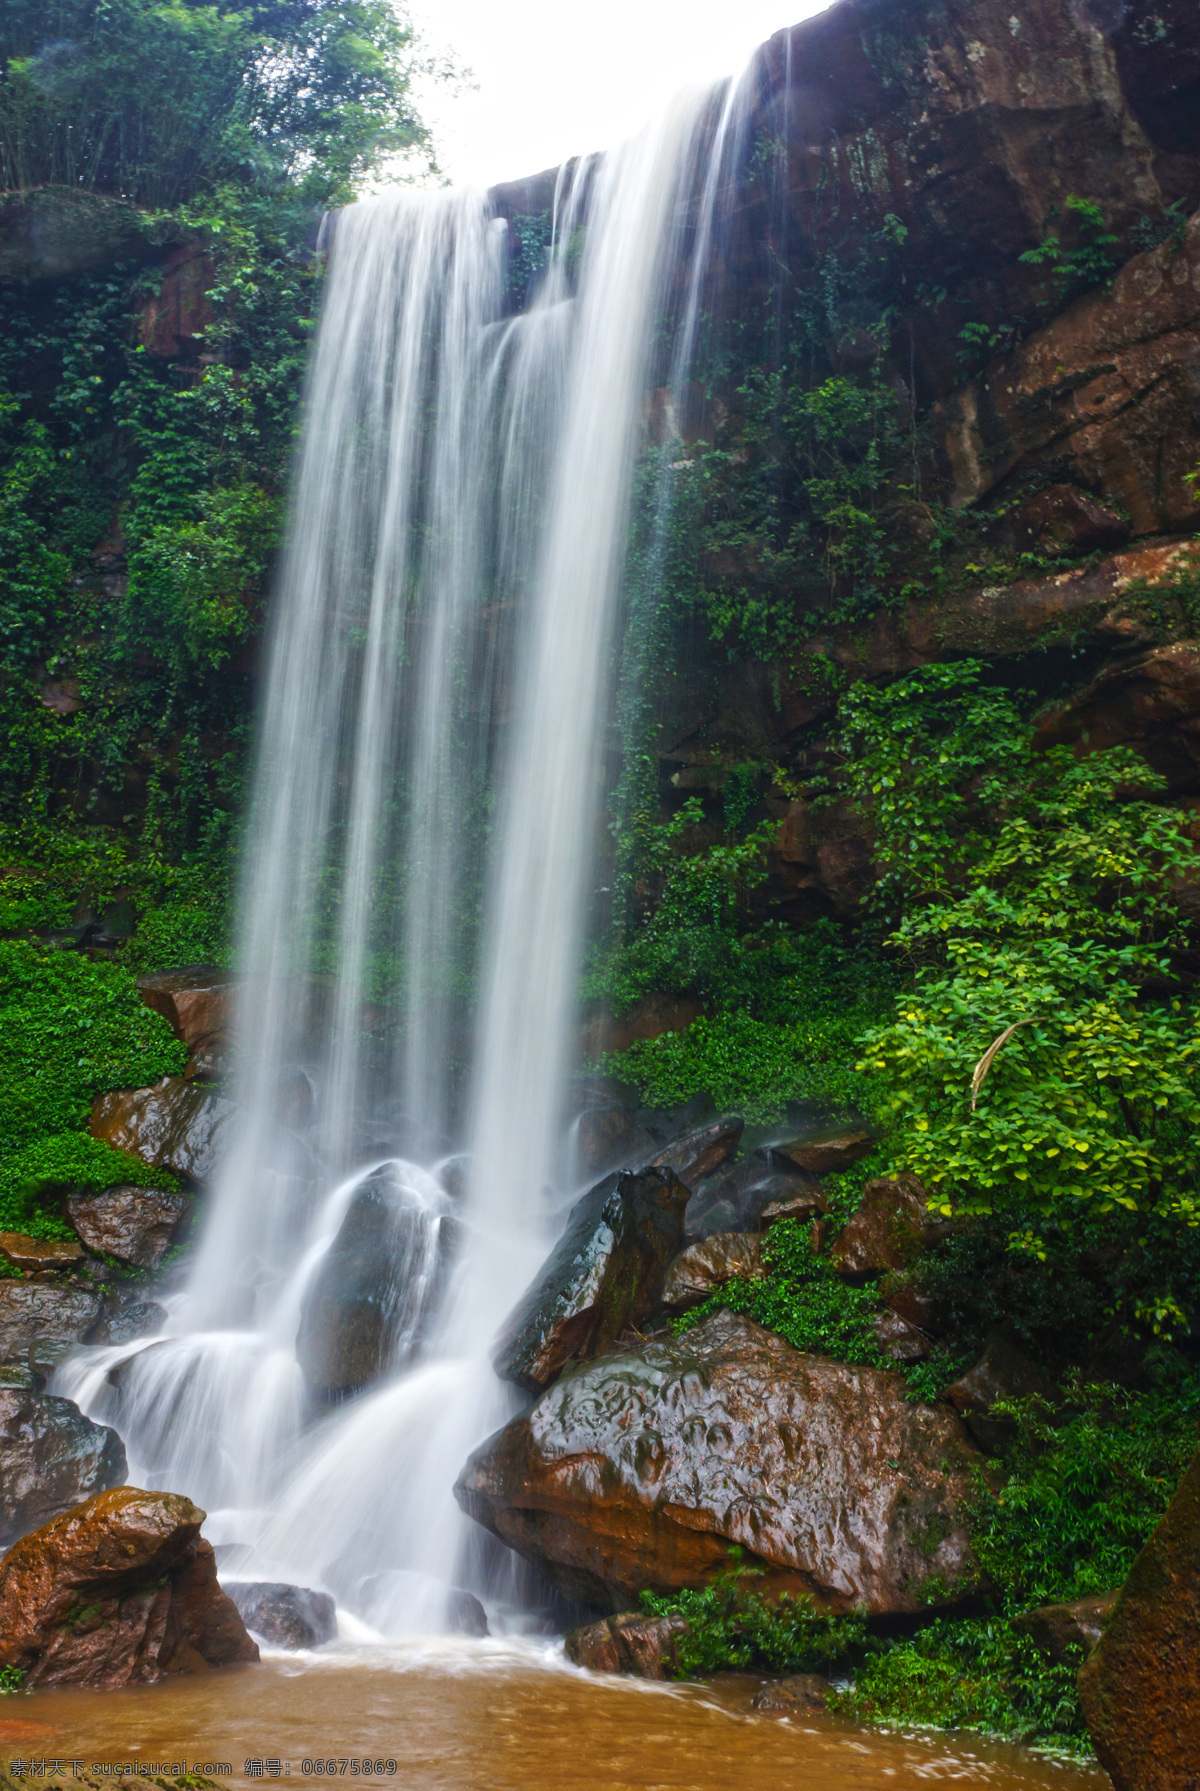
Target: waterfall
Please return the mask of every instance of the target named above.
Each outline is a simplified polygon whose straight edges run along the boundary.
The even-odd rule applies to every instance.
[[[500,1607],[520,1600],[449,1492],[467,1452],[512,1409],[487,1360],[493,1334],[553,1242],[551,1190],[561,1183],[579,974],[604,796],[601,769],[614,683],[633,471],[654,375],[682,384],[697,325],[714,211],[733,145],[742,145],[752,79],[680,97],[637,140],[560,175],[548,269],[527,312],[505,315],[505,228],[484,194],[397,192],[352,206],[336,218],[274,617],[252,805],[243,911],[236,1123],[190,1277],[159,1338],[86,1352],[64,1368],[58,1385],[125,1436],[134,1480],[187,1493],[209,1510],[208,1531],[235,1575],[323,1586],[375,1633],[394,1636],[443,1623],[448,1589],[466,1585]],[[373,1380],[350,1399],[321,1315],[349,1272],[379,1274]]]

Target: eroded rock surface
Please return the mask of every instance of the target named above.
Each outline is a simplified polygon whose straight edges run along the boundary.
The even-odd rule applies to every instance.
[[[74,1241],[34,1239],[18,1233],[0,1232],[0,1257],[12,1265],[24,1271],[59,1270],[69,1268],[81,1258],[83,1252]]]
[[[1037,1608],[1013,1618],[1013,1627],[1031,1637],[1035,1644],[1048,1658],[1057,1661],[1073,1657],[1078,1663],[1098,1642],[1115,1606],[1117,1593],[1110,1592],[1063,1603]]]
[[[99,1492],[124,1483],[127,1471],[126,1452],[117,1431],[90,1421],[71,1400],[35,1392],[32,1384],[26,1387],[0,1387],[0,1549]]]
[[[498,1375],[535,1392],[549,1385],[570,1359],[588,1360],[660,1304],[664,1271],[683,1243],[683,1215],[690,1197],[688,1188],[671,1167],[655,1167],[612,1175],[586,1194],[572,1210],[564,1235],[540,1274],[503,1326],[493,1359]],[[703,1157],[717,1146],[711,1144],[692,1154]]]
[[[680,1310],[702,1302],[713,1289],[732,1279],[760,1280],[765,1272],[761,1252],[761,1237],[756,1234],[732,1233],[713,1235],[684,1249],[669,1265],[662,1289],[663,1304]]]
[[[0,1359],[28,1357],[33,1345],[61,1346],[63,1351],[86,1338],[100,1317],[102,1306],[101,1295],[87,1289],[4,1279],[0,1284]]]
[[[23,1672],[27,1688],[67,1685],[106,1687],[155,1682],[165,1676],[259,1658],[235,1607],[218,1586],[212,1547],[199,1533],[205,1514],[181,1495],[123,1487],[100,1493],[17,1542],[0,1565],[0,1661]]]
[[[213,1089],[178,1077],[165,1077],[149,1087],[135,1090],[115,1090],[98,1097],[91,1108],[90,1129],[93,1136],[133,1155],[151,1167],[169,1169],[193,1183],[205,1184],[212,1176],[217,1165],[222,1130],[232,1111],[232,1104]]]
[[[1079,1696],[1097,1754],[1118,1791],[1189,1791],[1200,1783],[1200,1452],[1185,1473],[1163,1519],[1135,1561],[1097,1645],[1080,1671]]]
[[[686,1621],[679,1616],[653,1617],[637,1612],[626,1612],[579,1628],[567,1634],[564,1645],[567,1657],[577,1665],[595,1672],[616,1673],[656,1680],[672,1677],[678,1639],[686,1628]]]
[[[78,1236],[90,1250],[109,1255],[126,1264],[147,1269],[158,1267],[178,1231],[191,1212],[193,1201],[186,1194],[122,1184],[95,1194],[77,1193],[67,1200],[68,1217]]]
[[[950,1603],[970,1585],[975,1566],[960,1511],[978,1455],[953,1411],[911,1403],[900,1376],[805,1355],[746,1318],[722,1310],[679,1338],[604,1357],[570,1373],[474,1452],[455,1486],[465,1511],[535,1563],[566,1595],[620,1610],[645,1587],[666,1591],[705,1584],[736,1543],[764,1571],[763,1590],[811,1593],[831,1608],[894,1614],[924,1610],[932,1599]]]

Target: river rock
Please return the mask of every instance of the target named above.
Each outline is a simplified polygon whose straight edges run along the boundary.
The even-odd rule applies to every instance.
[[[68,1269],[80,1260],[83,1253],[78,1244],[72,1240],[48,1240],[34,1239],[18,1233],[0,1232],[0,1257],[15,1267],[28,1272]]]
[[[115,1429],[93,1423],[68,1399],[33,1392],[31,1375],[29,1388],[0,1386],[0,1550],[96,1493],[124,1483],[127,1470],[125,1449]]]
[[[669,1170],[690,1189],[725,1163],[735,1152],[744,1129],[744,1121],[738,1116],[727,1116],[690,1131],[655,1153],[641,1167]]]
[[[337,1397],[359,1389],[409,1361],[423,1339],[424,1329],[441,1292],[454,1238],[453,1221],[397,1179],[393,1165],[383,1164],[366,1178],[352,1200],[339,1231],[304,1300],[296,1346],[298,1359],[311,1386],[322,1394]]]
[[[115,1258],[120,1262],[144,1269],[157,1268],[180,1227],[190,1214],[194,1203],[187,1194],[123,1184],[94,1194],[76,1193],[67,1200],[67,1213],[73,1228],[89,1249]]]
[[[1041,1607],[1019,1615],[1012,1620],[1013,1628],[1030,1636],[1039,1650],[1051,1660],[1058,1661],[1072,1657],[1080,1661],[1098,1642],[1115,1606],[1117,1595],[1115,1591],[1064,1603]]]
[[[682,1217],[690,1196],[688,1189],[670,1167],[659,1166],[614,1174],[598,1184],[573,1207],[563,1236],[539,1275],[503,1326],[493,1359],[497,1375],[535,1392],[551,1383],[570,1359],[587,1360],[618,1338],[627,1324],[636,1323],[661,1303],[663,1274],[683,1242]]]
[[[236,985],[229,973],[212,966],[193,966],[188,968],[138,977],[137,986],[144,1002],[167,1020],[178,1037],[193,1050],[221,1038],[230,1030]]]
[[[911,1174],[876,1179],[868,1182],[854,1215],[832,1243],[830,1254],[835,1267],[847,1278],[865,1279],[902,1268],[935,1234],[935,1225],[928,1210],[927,1195],[922,1183]]]
[[[767,1682],[752,1698],[750,1708],[756,1713],[783,1716],[810,1714],[823,1711],[833,1690],[831,1682],[818,1674],[798,1674]]]
[[[732,1279],[759,1280],[766,1274],[761,1254],[761,1237],[757,1234],[715,1234],[684,1249],[669,1265],[662,1291],[663,1304],[680,1310],[700,1303],[717,1287]]]
[[[334,1599],[325,1593],[284,1583],[256,1582],[233,1582],[223,1588],[236,1607],[246,1626],[270,1645],[290,1651],[319,1647],[337,1635],[336,1607]]]
[[[829,1129],[770,1146],[767,1152],[768,1159],[782,1167],[794,1166],[816,1176],[841,1172],[866,1156],[877,1142],[875,1134],[864,1127],[847,1126]]]
[[[686,1620],[679,1616],[654,1617],[638,1612],[627,1612],[577,1628],[566,1636],[564,1646],[567,1657],[576,1665],[595,1672],[623,1674],[662,1681],[673,1676],[678,1638],[687,1629]]]
[[[1116,1791],[1190,1791],[1200,1783],[1200,1451],[1183,1476],[1167,1512],[1136,1559],[1098,1643],[1079,1673],[1080,1700],[1098,1758],[1110,1775]]]
[[[165,1676],[259,1658],[236,1609],[218,1585],[212,1547],[199,1533],[206,1514],[181,1495],[122,1487],[100,1493],[18,1541],[0,1564],[0,1661],[24,1673],[26,1689],[63,1685],[105,1687],[154,1682]]]
[[[1004,1330],[998,1328],[988,1335],[982,1357],[965,1375],[944,1390],[942,1397],[957,1411],[979,1446],[990,1456],[1000,1455],[1012,1442],[1016,1431],[1010,1420],[991,1417],[991,1408],[998,1401],[1039,1397],[1051,1404],[1054,1398],[1054,1387],[1033,1365]]]
[[[101,1315],[102,1299],[97,1292],[74,1287],[3,1279],[0,1283],[0,1359],[29,1357],[32,1345],[61,1345],[63,1351],[86,1338]]]
[[[149,1087],[135,1090],[115,1090],[99,1096],[93,1104],[89,1125],[93,1136],[133,1155],[151,1167],[170,1170],[191,1183],[205,1184],[214,1175],[221,1146],[221,1134],[233,1110],[231,1103],[210,1087],[178,1077],[165,1077]]]
[[[758,1154],[723,1168],[697,1183],[685,1216],[685,1234],[690,1242],[723,1232],[766,1229],[768,1212],[775,1216],[802,1210],[809,1214],[824,1211],[826,1205],[819,1181],[789,1163],[770,1162]]]
[[[564,1594],[619,1611],[645,1587],[665,1592],[706,1584],[735,1544],[764,1572],[763,1591],[808,1593],[834,1609],[895,1616],[957,1601],[974,1583],[975,1568],[961,1512],[979,1456],[952,1410],[910,1402],[900,1375],[805,1355],[745,1317],[721,1310],[678,1338],[606,1357],[573,1370],[474,1452],[454,1488],[462,1509],[539,1567]]]

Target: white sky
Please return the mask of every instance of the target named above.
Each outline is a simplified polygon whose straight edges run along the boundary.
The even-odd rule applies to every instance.
[[[436,89],[422,96],[422,112],[433,128],[443,168],[455,185],[486,186],[539,172],[575,154],[613,146],[647,122],[674,91],[739,71],[756,45],[776,31],[822,10],[829,0],[605,0],[593,7],[556,0],[408,0],[411,17],[433,52],[450,51],[473,72],[478,91],[452,94]]]

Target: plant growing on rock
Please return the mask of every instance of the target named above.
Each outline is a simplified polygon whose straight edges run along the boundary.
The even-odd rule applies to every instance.
[[[865,1619],[858,1614],[838,1615],[822,1610],[810,1599],[784,1596],[769,1602],[752,1588],[762,1570],[743,1566],[740,1549],[730,1548],[731,1564],[702,1589],[685,1589],[671,1596],[642,1592],[642,1607],[653,1617],[683,1616],[687,1626],[675,1644],[674,1669],[676,1678],[691,1678],[720,1671],[754,1668],[772,1671],[813,1672],[832,1670],[860,1652],[866,1637]]]
[[[1062,1221],[1086,1203],[1199,1221],[1200,1036],[1197,1008],[1175,966],[1188,937],[1177,894],[1200,867],[1184,814],[1161,803],[1162,779],[1131,751],[1116,748],[1078,760],[1068,749],[1034,750],[1033,730],[1010,695],[985,688],[979,665],[927,668],[881,692],[859,686],[842,704],[847,786],[876,826],[880,911],[898,918],[889,942],[912,966],[914,983],[891,1022],[867,1034],[862,1064],[887,1080],[896,1161],[922,1178],[946,1213],[1017,1207]]]

